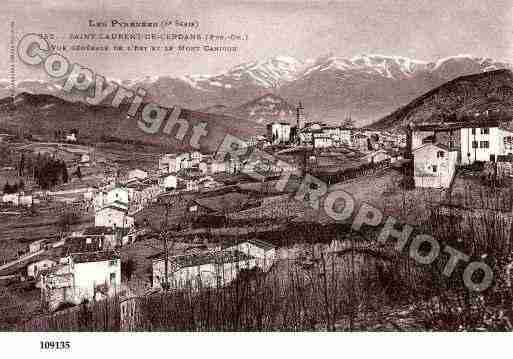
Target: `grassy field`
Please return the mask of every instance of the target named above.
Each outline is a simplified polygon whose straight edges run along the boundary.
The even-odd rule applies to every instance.
[[[35,206],[35,214],[31,215],[27,213],[17,216],[0,216],[0,260],[3,261],[9,260],[16,256],[19,250],[27,250],[29,242],[44,238],[52,237],[59,234],[62,230],[59,223],[60,213],[64,213],[56,208],[49,209],[42,207]],[[94,217],[90,214],[83,214],[78,223],[72,225],[70,230],[75,231],[81,230],[94,224]]]

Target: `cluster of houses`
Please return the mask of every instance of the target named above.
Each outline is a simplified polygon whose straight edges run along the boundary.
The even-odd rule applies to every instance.
[[[296,125],[294,126],[287,122],[274,122],[267,125],[267,137],[270,145],[291,145],[291,144],[312,146],[316,148],[332,147],[344,144],[349,145],[351,142],[351,128],[340,126],[329,126],[321,122],[306,122],[305,117],[304,108],[300,102],[296,110]]]
[[[31,193],[27,193],[24,191],[19,191],[21,192],[11,193],[4,193],[2,196],[2,203],[9,204],[13,206],[15,206],[32,207],[35,202],[38,202],[38,200],[34,198],[32,194]]]
[[[458,165],[470,165],[476,162],[487,162],[499,165],[506,164],[510,166],[513,154],[513,132],[508,126],[508,121],[492,118],[476,116],[475,119],[457,122],[449,122],[438,124],[422,124],[410,125],[408,129],[408,143],[414,162],[414,179],[416,187],[447,188],[451,185]]]
[[[121,179],[119,175],[101,188],[89,188],[82,194],[94,210],[94,226],[68,236],[37,241],[30,244],[28,253],[22,261],[26,275],[36,280],[41,292],[42,303],[50,310],[55,310],[64,303],[78,304],[84,301],[106,298],[127,290],[121,282],[121,263],[119,248],[136,240],[137,234],[134,218],[136,213],[158,199],[163,193],[200,192],[221,188],[218,175],[235,175],[241,171],[265,165],[257,162],[243,163],[229,156],[224,158],[193,151],[174,154],[162,154],[153,170],[135,168],[127,172]],[[298,146],[326,149],[350,150],[366,161],[374,163],[390,159],[401,159],[403,148],[413,156],[415,186],[420,187],[448,188],[454,178],[457,164],[466,165],[476,162],[501,162],[513,158],[513,133],[500,121],[480,120],[438,124],[418,124],[410,126],[406,136],[380,131],[327,125],[320,122],[306,122],[301,103],[296,110],[296,127],[286,123],[270,123],[267,137],[258,136],[250,140],[250,145],[282,145],[291,150]],[[260,270],[268,271],[278,258],[276,246],[261,240],[245,239],[236,243],[224,244],[220,247],[176,253],[160,253],[151,257],[151,282],[149,286],[156,291],[165,287],[173,290],[223,287],[232,283],[242,271]],[[200,195],[189,203],[186,211],[198,214],[220,214],[229,203],[238,210],[253,206],[250,200],[240,193],[228,193],[222,198]],[[15,195],[5,194],[2,201],[28,205],[33,204],[33,199],[20,193]],[[283,171],[282,166],[266,168],[271,172]],[[288,170],[295,171],[300,164],[292,162]],[[86,163],[91,159],[85,156],[80,162]]]
[[[123,234],[108,227],[91,227],[80,232],[71,234],[63,238],[50,238],[32,242],[26,260],[20,261],[13,270],[24,273],[27,279],[36,281],[36,287],[40,288],[42,308],[53,312],[65,305],[77,305],[86,301],[97,301],[118,295],[125,296],[131,293],[130,288],[122,281],[120,247],[132,241],[127,234]],[[150,257],[152,264],[151,283],[146,284],[151,293],[166,288],[172,290],[211,288],[216,288],[228,285],[240,275],[241,271],[258,270],[268,272],[278,257],[276,246],[258,239],[248,239],[214,248],[199,250],[195,248],[180,254],[162,252]],[[165,261],[167,256],[167,278]]]
[[[336,153],[347,153],[356,154],[350,159],[353,164],[379,163],[385,161],[396,162],[404,159],[404,151],[406,147],[406,139],[405,135],[363,128],[356,128],[344,125],[334,126],[321,122],[306,122],[303,107],[300,103],[296,110],[296,122],[294,126],[287,122],[274,122],[267,125],[267,138],[252,138],[250,144],[264,148],[274,145],[293,149],[297,147],[315,149],[327,152],[332,151]],[[351,117],[343,123],[351,123]],[[357,157],[357,161],[353,161]]]
[[[118,250],[120,243],[127,243],[127,235],[119,233],[108,227],[90,227],[80,232],[71,234],[65,237],[47,238],[32,242],[29,246],[29,252],[14,262],[2,266],[2,272],[8,272],[29,280],[35,280],[37,288],[41,289],[41,302],[43,308],[53,311],[64,305],[75,305],[87,301],[103,299],[121,293],[124,289],[121,284],[121,262]]]

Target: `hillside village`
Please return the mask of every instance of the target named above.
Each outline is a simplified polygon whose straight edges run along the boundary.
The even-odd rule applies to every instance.
[[[265,133],[241,138],[245,146],[270,156],[274,161],[251,157],[245,158],[218,151],[186,150],[171,153],[127,151],[81,143],[80,131],[66,128],[51,141],[23,138],[9,133],[1,134],[1,144],[9,153],[1,170],[4,179],[0,210],[2,221],[0,280],[4,308],[18,308],[5,325],[18,325],[49,316],[70,312],[86,304],[116,301],[124,328],[137,328],[134,321],[145,302],[165,293],[202,293],[206,290],[229,291],[240,282],[264,278],[286,278],[293,273],[327,272],[319,267],[328,255],[334,268],[339,256],[345,256],[347,246],[389,257],[388,249],[361,239],[365,234],[347,231],[346,223],[337,223],[295,196],[306,173],[318,177],[331,187],[351,191],[358,201],[372,203],[407,223],[424,225],[437,209],[457,206],[459,211],[489,210],[475,200],[476,192],[508,188],[513,172],[513,131],[510,126],[511,117],[507,112],[491,109],[457,116],[449,112],[439,118],[409,124],[400,131],[363,127],[357,128],[349,115],[337,125],[309,120],[300,101],[289,119],[267,121]],[[276,186],[284,172],[292,177],[284,187]],[[49,179],[38,178],[42,168],[55,174]],[[506,203],[502,213],[511,213],[513,200]],[[262,175],[258,180],[247,174],[256,172]],[[494,192],[497,199],[505,197]]]

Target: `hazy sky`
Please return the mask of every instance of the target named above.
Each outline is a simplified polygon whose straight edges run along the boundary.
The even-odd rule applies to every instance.
[[[24,1],[2,0],[1,29],[4,35],[0,40],[5,56],[0,58],[0,77],[6,77],[9,63],[8,52],[9,20],[15,20],[18,37],[28,32],[51,32],[63,39],[76,32],[124,32],[113,29],[90,29],[88,20],[142,20],[187,19],[198,20],[200,24],[199,32],[239,33],[248,35],[248,41],[239,43],[240,49],[237,53],[181,55],[160,53],[154,54],[68,53],[68,57],[106,76],[124,79],[138,77],[162,75],[176,76],[193,73],[212,74],[241,63],[279,55],[289,55],[302,60],[330,53],[346,58],[365,53],[405,56],[423,60],[429,60],[459,54],[471,54],[491,57],[498,60],[513,62],[513,1],[428,0],[354,1],[312,1],[290,0],[239,1],[217,0],[213,1],[145,0],[70,0]],[[18,69],[19,76],[37,77],[38,71],[28,74],[21,65]],[[183,32],[183,30],[170,27],[166,32]],[[93,42],[80,40],[81,45]]]

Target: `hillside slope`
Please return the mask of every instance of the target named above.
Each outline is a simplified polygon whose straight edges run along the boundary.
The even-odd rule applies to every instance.
[[[269,93],[236,107],[231,107],[220,105],[210,107],[202,110],[205,112],[221,114],[237,118],[241,118],[249,120],[261,125],[265,125],[269,123],[278,121],[283,122],[288,122],[295,121],[295,107],[279,96]]]
[[[25,136],[29,134],[48,141],[54,140],[55,131],[59,129],[66,131],[75,128],[79,130],[79,139],[91,143],[109,140],[124,142],[132,142],[159,147],[169,151],[191,148],[189,141],[193,131],[193,126],[205,121],[208,134],[199,141],[203,151],[214,151],[222,142],[227,133],[244,138],[257,134],[264,133],[265,129],[251,121],[243,120],[223,115],[206,113],[182,109],[179,118],[188,121],[188,127],[184,140],[176,140],[175,135],[179,128],[175,125],[170,134],[165,134],[162,130],[167,122],[163,123],[159,132],[155,134],[148,134],[140,129],[135,119],[140,118],[140,112],[134,119],[127,116],[128,105],[123,104],[118,108],[106,106],[93,106],[80,102],[70,102],[51,95],[35,95],[27,93],[23,93],[16,96],[14,102],[9,98],[0,99],[0,130]]]
[[[492,112],[513,113],[513,73],[509,70],[496,70],[488,72],[459,77],[432,90],[419,97],[368,127],[376,129],[401,129],[410,123],[428,122],[433,123],[442,122],[450,117],[465,118],[470,118],[476,113],[482,113],[488,110]]]

